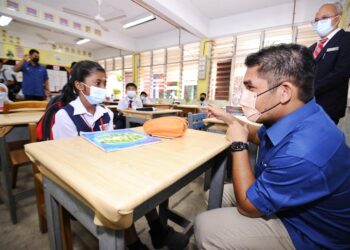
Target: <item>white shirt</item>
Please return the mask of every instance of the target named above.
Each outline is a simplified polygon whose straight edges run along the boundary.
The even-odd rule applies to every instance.
[[[199,106],[208,106],[208,105],[207,101],[202,101],[204,102],[200,101]]]
[[[90,127],[94,127],[95,122],[99,122],[99,120],[107,111],[110,117],[110,121],[109,124],[104,124],[105,130],[113,130],[113,114],[110,110],[99,105],[96,106],[96,110],[94,114],[89,113],[84,106],[81,101],[79,97],[69,103],[74,109],[74,115],[80,115],[83,119]],[[63,138],[76,136],[78,135],[78,131],[74,123],[65,110],[61,109],[56,113],[55,118],[55,122],[52,128],[53,136],[54,139],[58,139]]]
[[[119,110],[126,109],[129,107],[129,102],[130,98],[126,96],[124,98],[119,101],[117,109]],[[140,108],[144,107],[143,106],[141,99],[138,97],[134,97],[134,98],[130,100],[132,100],[132,109]]]
[[[3,79],[3,83],[7,85],[7,82],[8,80],[13,81],[13,78],[11,70],[7,68],[2,67],[0,70],[0,79]]]

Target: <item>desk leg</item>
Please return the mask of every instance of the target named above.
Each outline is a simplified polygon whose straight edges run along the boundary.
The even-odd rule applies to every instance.
[[[159,205],[159,215],[161,222],[163,225],[167,225],[167,222],[168,216],[167,212],[169,208],[168,205],[169,207],[169,199],[166,200]]]
[[[130,128],[130,120],[127,116],[125,119],[125,124],[126,128]]]
[[[51,250],[62,250],[63,248],[61,238],[60,217],[59,205],[58,203],[51,194],[50,191],[51,187],[51,183],[46,180],[48,179],[44,176],[45,203],[46,209],[48,228],[50,247]]]
[[[0,138],[0,153],[2,173],[1,174],[1,182],[3,190],[5,197],[4,201],[5,203],[8,207],[10,211],[11,220],[13,224],[17,224],[16,205],[15,198],[12,192],[12,186],[10,180],[11,180],[10,175],[11,170],[10,167],[6,144],[5,140],[5,136],[4,136]]]
[[[227,152],[225,151],[219,155],[216,159],[215,161],[215,165],[212,170],[212,177],[209,194],[208,206],[208,210],[219,208],[221,207],[222,203],[223,188],[225,175],[228,156]]]
[[[121,249],[121,250],[125,249],[124,232],[124,230],[117,231],[102,227],[99,228],[99,233],[100,233],[98,237],[99,243],[99,249],[102,250],[110,250]]]

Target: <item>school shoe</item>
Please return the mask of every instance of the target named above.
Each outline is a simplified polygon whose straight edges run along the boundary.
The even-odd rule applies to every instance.
[[[168,226],[167,225],[161,233],[157,230],[152,230],[152,228],[149,232],[151,237],[152,244],[155,249],[159,249],[165,246],[166,246],[171,250],[181,250],[185,248],[188,244],[189,240],[187,236],[185,234],[175,231],[172,227]]]

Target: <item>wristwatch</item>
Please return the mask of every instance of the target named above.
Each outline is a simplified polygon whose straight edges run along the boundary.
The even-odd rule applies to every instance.
[[[231,150],[231,152],[235,152],[239,151],[248,150],[249,148],[249,144],[245,142],[240,141],[236,141],[232,143],[230,148]]]

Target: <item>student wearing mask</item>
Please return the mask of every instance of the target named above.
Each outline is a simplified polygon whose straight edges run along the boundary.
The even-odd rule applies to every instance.
[[[346,32],[342,29],[338,28],[341,18],[343,10],[342,6],[339,2],[323,4],[316,14],[314,20],[312,21],[314,29],[320,37],[320,40],[312,45],[310,49],[313,53],[316,63],[314,85],[316,102],[320,105],[335,123],[338,124],[340,118],[345,117],[348,95],[348,90],[350,74],[350,32]]]
[[[76,136],[81,132],[87,132],[107,130],[113,130],[113,114],[109,109],[105,108],[100,105],[104,100],[106,96],[106,74],[104,69],[97,63],[90,61],[81,61],[76,64],[76,69],[71,72],[71,76],[67,84],[64,86],[61,98],[64,107],[57,112],[55,116],[55,123],[52,128],[53,136],[54,139]]]
[[[22,71],[23,76],[22,89],[23,94],[26,100],[44,100],[50,96],[49,84],[47,71],[45,67],[39,64],[40,59],[40,55],[38,50],[32,49],[29,51],[29,55],[24,55],[23,59],[14,66],[14,72]]]
[[[146,92],[142,91],[140,94],[140,98],[142,102],[142,104],[148,104],[149,102],[148,96]]]
[[[76,136],[81,132],[87,132],[107,130],[113,130],[113,114],[109,109],[105,108],[100,105],[104,100],[106,96],[106,75],[105,71],[98,63],[90,61],[79,61],[73,68],[70,79],[64,88],[61,98],[63,106],[56,114],[55,119],[55,123],[52,129],[54,139]],[[167,246],[171,249],[184,249],[188,243],[188,238],[183,234],[177,232],[171,227],[162,224],[155,208],[146,214],[146,218],[150,227],[150,233],[153,246],[157,249]],[[125,239],[130,250],[147,250],[148,248],[139,239],[134,225],[125,231]]]
[[[141,99],[137,97],[136,93],[137,89],[137,88],[136,84],[132,83],[127,83],[126,86],[126,95],[123,99],[119,101],[118,106],[118,110],[125,109],[131,109],[142,108],[143,106]]]
[[[202,106],[207,106],[208,104],[206,100],[206,93],[201,93],[200,96],[200,101],[199,105]]]
[[[350,149],[346,144],[344,135],[316,102],[313,93],[314,60],[311,51],[304,46],[293,44],[283,44],[263,49],[248,56],[245,61],[247,69],[243,82],[244,87],[240,101],[244,114],[249,120],[264,124],[259,127],[238,120],[218,107],[208,107],[209,114],[228,123],[227,138],[231,143],[232,171],[232,184],[225,184],[222,207],[199,214],[195,221],[195,238],[199,249],[350,249]],[[247,140],[260,146],[258,157],[253,171],[249,160]]]

